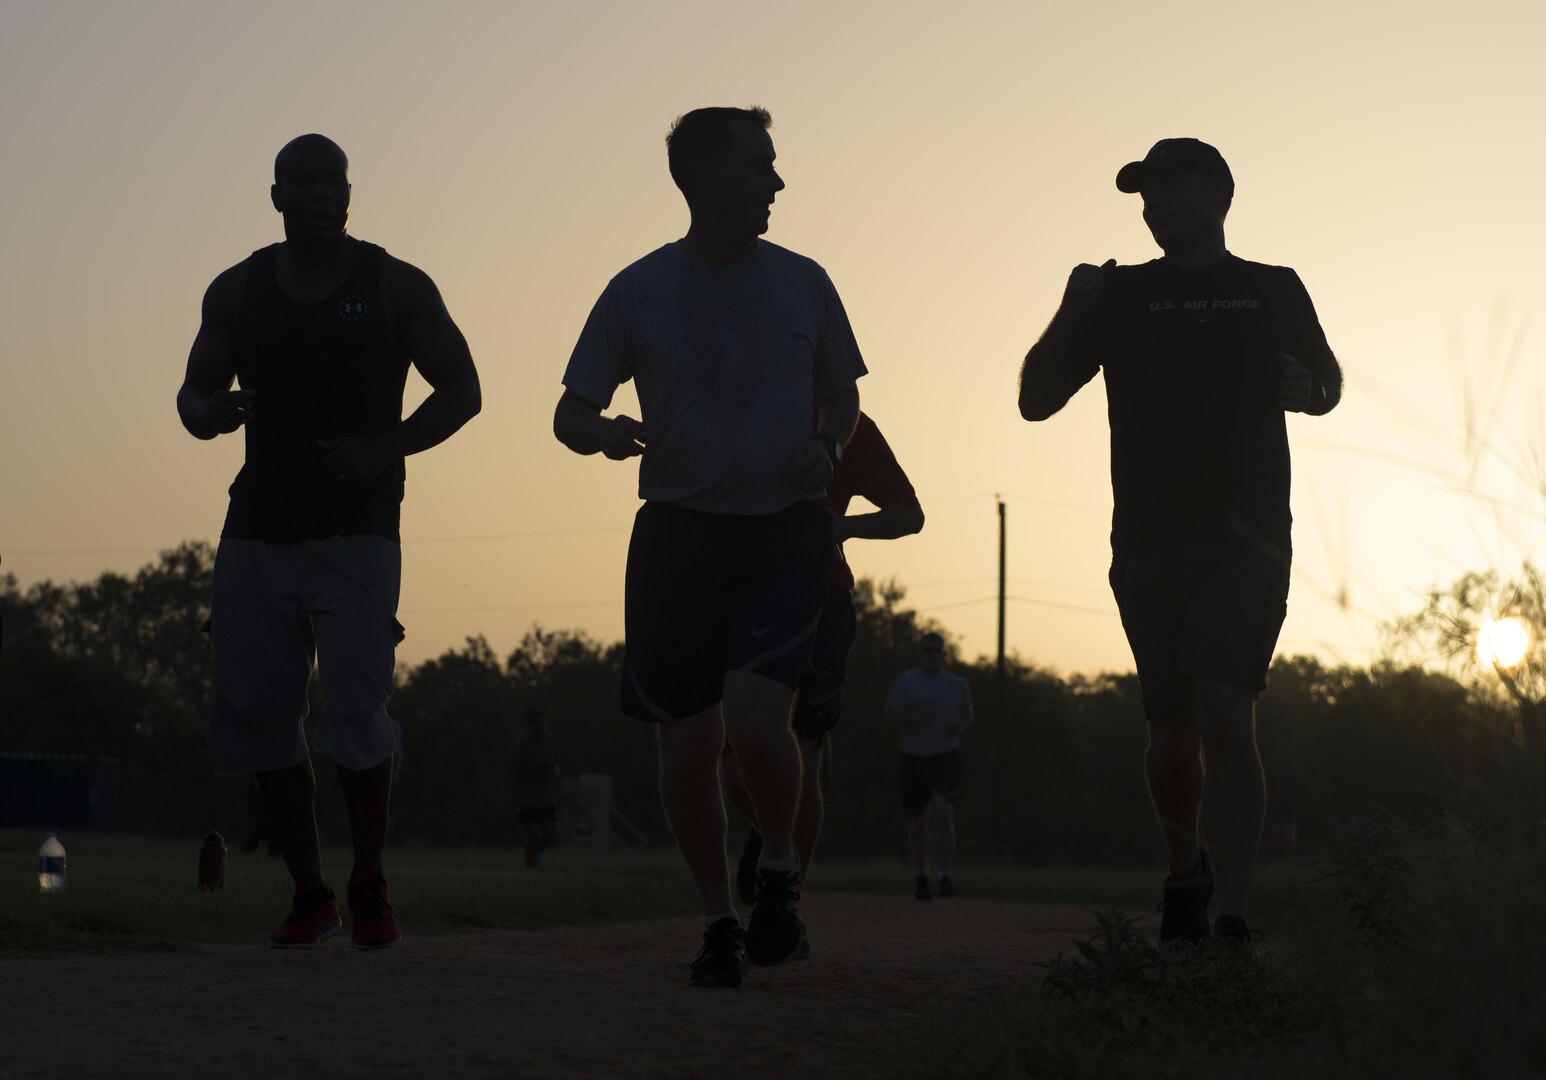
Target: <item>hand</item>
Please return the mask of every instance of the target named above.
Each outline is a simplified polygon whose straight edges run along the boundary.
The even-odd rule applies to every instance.
[[[825,446],[820,439],[813,437],[805,442],[797,453],[794,465],[793,481],[798,490],[817,494],[825,489],[833,474],[834,464]]]
[[[219,434],[232,433],[254,417],[253,404],[255,389],[237,390],[214,391],[204,402],[204,418],[207,429]]]
[[[377,439],[333,438],[320,440],[316,444],[325,452],[321,464],[324,475],[333,482],[348,486],[360,486],[366,484],[381,472],[392,459]]]
[[[1311,374],[1308,368],[1302,365],[1290,354],[1280,352],[1276,354],[1277,362],[1282,365],[1277,385],[1278,400],[1285,411],[1296,412],[1307,411],[1313,387]]]
[[[597,439],[601,451],[608,459],[620,461],[644,453],[646,429],[643,423],[625,415],[610,418],[598,417]]]
[[[1099,267],[1092,264],[1078,264],[1070,274],[1063,299],[1063,307],[1073,311],[1083,311],[1092,305],[1101,291],[1109,273],[1116,265],[1115,259],[1109,259]]]

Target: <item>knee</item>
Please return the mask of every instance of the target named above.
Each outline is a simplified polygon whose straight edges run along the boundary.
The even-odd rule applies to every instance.
[[[1199,680],[1196,690],[1196,725],[1204,749],[1225,753],[1255,745],[1255,689],[1245,685]]]
[[[715,771],[718,767],[724,750],[724,732],[722,726],[699,721],[698,718],[675,720],[662,726],[659,733],[663,761],[669,766]]]

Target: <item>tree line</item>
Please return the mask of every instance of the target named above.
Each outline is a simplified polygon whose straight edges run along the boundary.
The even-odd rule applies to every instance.
[[[843,719],[835,732],[823,851],[834,856],[901,855],[903,834],[897,791],[897,736],[881,715],[890,682],[914,664],[917,639],[928,629],[946,637],[948,664],[970,682],[978,718],[962,742],[965,773],[958,818],[963,857],[1045,862],[1127,862],[1161,853],[1140,767],[1146,738],[1137,680],[1133,674],[1061,675],[1016,656],[1000,682],[992,659],[964,660],[948,628],[909,609],[902,586],[862,579],[855,594],[858,628]],[[144,834],[192,835],[213,827],[239,834],[246,821],[245,783],[211,777],[205,739],[212,664],[205,634],[214,549],[186,542],[130,576],[107,573],[88,583],[19,585],[12,574],[0,579],[0,752],[95,754],[119,758],[124,768],[116,827]],[[613,802],[658,843],[670,841],[658,795],[656,746],[652,726],[622,717],[617,706],[623,647],[576,631],[532,628],[506,657],[499,656],[481,636],[400,673],[390,712],[402,724],[404,748],[394,841],[421,845],[514,844],[518,835],[509,763],[530,707],[548,713],[566,777],[585,771],[613,776]],[[1268,775],[1268,857],[1292,830],[1302,850],[1323,843],[1349,818],[1372,813],[1415,824],[1445,816],[1482,791],[1520,730],[1515,704],[1480,681],[1434,671],[1409,654],[1357,668],[1296,655],[1277,659],[1259,706],[1260,741]],[[319,784],[319,819],[329,839],[346,839],[347,826],[333,783]],[[1423,645],[1422,613],[1395,629],[1407,645]],[[1458,586],[1429,599],[1434,610],[1462,594]],[[326,706],[313,684],[312,723]]]

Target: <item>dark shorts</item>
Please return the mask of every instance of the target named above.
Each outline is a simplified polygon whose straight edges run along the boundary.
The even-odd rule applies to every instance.
[[[962,772],[960,750],[952,750],[942,754],[928,757],[902,753],[899,778],[902,807],[905,816],[912,818],[924,813],[936,792],[948,802],[954,803],[960,791]]]
[[[557,806],[533,805],[523,805],[518,809],[518,823],[532,823],[557,822]]]
[[[1199,678],[1246,685],[1258,691],[1266,687],[1266,675],[1286,612],[1289,577],[1287,562],[1248,543],[1183,546],[1114,560],[1109,577],[1136,664],[1149,722],[1163,721],[1189,700],[1191,680]]]
[[[806,672],[835,555],[833,518],[819,501],[807,501],[766,516],[709,514],[663,503],[646,503],[638,512],[629,548],[625,593],[625,650],[621,708],[626,715],[648,721],[664,721],[702,713],[721,699],[726,672],[738,670],[754,673],[796,690]]]
[[[807,669],[800,681],[792,722],[796,734],[812,742],[821,743],[828,732],[837,726],[841,716],[842,700],[846,685],[849,653],[856,635],[856,618],[851,591],[830,588],[820,617]]]

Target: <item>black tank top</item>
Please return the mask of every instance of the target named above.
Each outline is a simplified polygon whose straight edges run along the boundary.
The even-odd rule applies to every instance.
[[[400,459],[364,486],[350,487],[333,482],[322,472],[319,439],[378,436],[400,422],[408,358],[388,326],[381,300],[380,275],[382,248],[361,242],[348,278],[332,295],[316,303],[298,303],[280,290],[274,266],[278,244],[254,252],[247,261],[246,285],[236,320],[236,366],[239,388],[255,390],[254,417],[245,427],[245,462],[230,489],[230,503],[222,537],[289,543],[338,535],[376,535],[397,541],[405,471]]]

